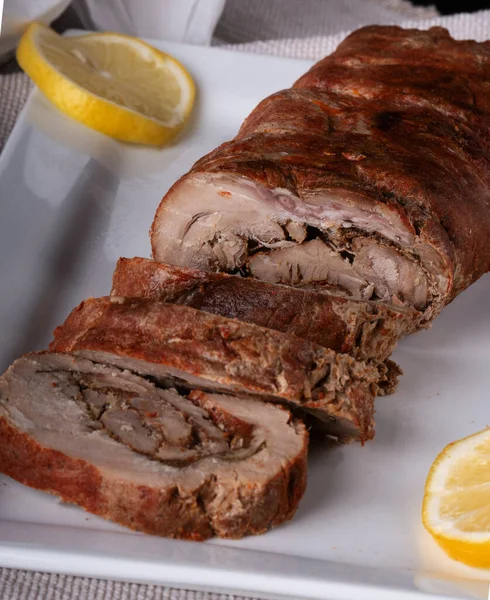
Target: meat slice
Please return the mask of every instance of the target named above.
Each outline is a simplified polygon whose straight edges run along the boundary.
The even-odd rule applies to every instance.
[[[413,307],[421,313],[420,326],[434,318],[456,295],[490,269],[490,104],[488,93],[490,82],[490,44],[454,40],[441,27],[423,31],[374,26],[360,29],[349,36],[332,55],[319,62],[290,89],[275,94],[261,102],[243,124],[237,136],[198,161],[167,193],[157,210],[151,233],[153,256],[158,261],[205,270],[233,273],[287,285],[336,288],[354,299],[378,300],[388,305]]]
[[[206,391],[249,395],[270,401],[280,402],[315,414],[330,434],[342,439],[358,438],[362,442],[373,437],[373,404],[378,382],[383,375],[376,367],[324,348],[311,342],[276,331],[201,311],[182,305],[168,304],[153,300],[113,297],[86,300],[73,310],[63,325],[55,330],[50,351],[67,352],[104,364],[111,364],[156,379],[160,385],[202,389]]]
[[[307,339],[338,352],[350,354],[360,360],[372,359],[377,362],[385,360],[392,352],[398,340],[414,328],[417,318],[416,311],[405,308],[393,308],[372,302],[354,301],[347,298],[317,291],[272,284],[260,280],[173,266],[142,258],[120,258],[114,273],[111,295],[159,299],[165,302],[187,305],[200,310],[251,323]]]
[[[203,540],[214,535],[231,538],[260,533],[292,517],[304,492],[306,480],[307,433],[304,426],[281,407],[245,398],[194,391],[186,396],[173,389],[159,389],[146,379],[111,365],[107,366],[73,355],[47,352],[30,354],[15,361],[0,380],[0,471],[26,485],[58,495],[63,501],[76,504],[90,512],[141,532],[182,539]]]

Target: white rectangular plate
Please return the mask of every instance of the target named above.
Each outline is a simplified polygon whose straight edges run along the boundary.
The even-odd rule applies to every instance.
[[[308,490],[294,521],[264,535],[236,542],[216,541],[200,544],[165,540],[138,535],[59,502],[56,498],[26,488],[6,478],[0,479],[0,564],[5,566],[179,585],[190,588],[215,588],[308,598],[391,599],[396,589],[402,598],[421,598],[434,592],[454,597],[487,597],[489,573],[464,568],[446,558],[422,529],[420,514],[424,483],[429,466],[444,445],[487,426],[490,377],[490,278],[486,276],[447,308],[431,329],[403,341],[395,357],[406,372],[395,395],[377,400],[377,437],[371,444],[318,449],[311,451]],[[31,96],[2,155],[0,165],[0,370],[23,352],[46,347],[52,331],[84,297],[108,294],[115,261],[121,256],[150,256],[148,229],[160,199],[169,186],[202,155],[235,134],[245,116],[265,96],[290,84],[309,67],[309,63],[169,43],[162,46],[190,68],[200,91],[195,116],[185,134],[173,146],[160,150],[125,146],[76,124],[51,107],[36,90]]]

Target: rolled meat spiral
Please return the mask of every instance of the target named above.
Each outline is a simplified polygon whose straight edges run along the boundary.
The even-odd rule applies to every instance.
[[[334,290],[351,298],[378,301],[395,306],[413,306],[421,315],[420,324],[432,320],[447,303],[490,268],[490,170],[489,157],[490,111],[490,44],[455,40],[442,27],[423,31],[373,26],[354,31],[338,48],[287,89],[264,99],[245,121],[236,137],[198,161],[167,193],[157,211],[150,235],[155,260],[210,271],[234,273],[267,281],[318,290]]]

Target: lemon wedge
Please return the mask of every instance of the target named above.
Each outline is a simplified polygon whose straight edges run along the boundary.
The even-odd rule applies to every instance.
[[[86,126],[117,139],[128,142],[153,145],[162,145],[170,140],[183,127],[191,112],[195,96],[195,87],[191,76],[177,60],[136,38],[115,33],[96,33],[73,37],[62,37],[46,26],[39,23],[31,23],[24,34],[17,49],[17,59],[20,65],[44,94],[63,112]]]
[[[436,459],[431,468],[426,483],[422,514],[424,525],[440,546],[450,557],[467,565],[480,568],[490,568],[490,428],[448,445]]]

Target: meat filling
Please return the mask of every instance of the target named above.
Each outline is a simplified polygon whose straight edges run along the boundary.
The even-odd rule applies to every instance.
[[[319,192],[302,204],[285,190],[267,190],[261,186],[216,174],[194,177],[180,185],[163,206],[162,218],[157,220],[152,234],[159,239],[159,251],[154,254],[157,260],[208,271],[237,273],[269,282],[332,291],[357,300],[378,300],[394,306],[409,306],[424,311],[439,294],[448,282],[438,280],[430,268],[438,263],[423,244],[414,254],[414,239],[395,215],[386,209],[384,213],[369,212],[367,205],[359,198],[348,197],[340,192],[321,198]],[[199,202],[206,205],[208,210],[196,213],[194,200],[199,189],[202,193]]]
[[[94,428],[105,430],[107,434],[131,449],[168,465],[177,466],[188,465],[205,457],[218,456],[224,460],[241,460],[253,455],[264,442],[263,436],[254,435],[253,427],[236,419],[230,423],[213,421],[214,412],[208,413],[175,390],[154,390],[151,395],[147,390],[143,396],[140,390],[122,390],[112,378],[86,375],[74,382],[80,388],[79,400],[84,402],[93,420]]]
[[[338,253],[318,238],[297,246],[254,254],[246,263],[251,276],[273,283],[281,283],[298,286],[326,286],[343,291],[352,298],[364,300],[380,300],[393,305],[408,304],[422,310],[427,304],[427,278],[421,267],[402,256],[390,247],[381,245],[370,239],[356,239],[351,249]]]
[[[83,373],[59,370],[55,373],[51,371],[37,372],[37,377],[51,387],[70,390],[70,396],[88,416],[89,428],[102,434],[106,434],[129,449],[168,466],[184,467],[207,457],[215,457],[225,461],[241,460],[251,457],[265,445],[265,437],[250,424],[221,410],[205,410],[199,406],[199,392],[191,392],[186,395],[173,389],[162,389],[118,369],[102,369],[94,373]]]

